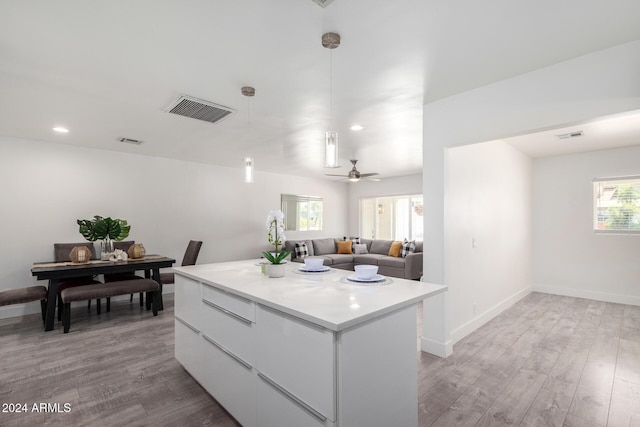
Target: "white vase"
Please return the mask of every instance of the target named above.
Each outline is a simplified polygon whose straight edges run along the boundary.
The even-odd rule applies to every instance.
[[[285,268],[286,270],[285,264],[268,264],[267,267],[267,272],[268,276],[272,278],[276,278],[283,277],[285,274]]]

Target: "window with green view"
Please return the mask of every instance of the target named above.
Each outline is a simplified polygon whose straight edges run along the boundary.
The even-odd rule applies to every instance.
[[[597,178],[593,180],[594,202],[594,231],[599,232],[636,233],[640,232],[640,176],[625,176],[627,177],[609,178]]]

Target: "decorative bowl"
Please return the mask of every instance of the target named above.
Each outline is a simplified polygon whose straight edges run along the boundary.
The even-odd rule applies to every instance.
[[[323,258],[306,257],[304,258],[305,268],[308,270],[318,270],[322,269],[324,260]]]
[[[378,266],[372,265],[355,265],[354,268],[357,277],[361,279],[369,279],[373,277],[377,272],[378,270]]]

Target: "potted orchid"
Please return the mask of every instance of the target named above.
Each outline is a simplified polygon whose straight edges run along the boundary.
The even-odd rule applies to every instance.
[[[266,223],[266,227],[268,232],[268,241],[275,245],[275,252],[266,251],[261,254],[271,263],[267,267],[267,272],[270,277],[283,277],[285,273],[285,267],[283,264],[284,259],[292,253],[285,250],[278,251],[279,246],[281,246],[286,238],[284,231],[284,215],[282,211],[278,210],[271,210],[268,215]]]

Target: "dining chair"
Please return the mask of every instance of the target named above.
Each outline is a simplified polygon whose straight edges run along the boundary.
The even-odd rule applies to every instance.
[[[116,274],[105,274],[104,277],[105,283],[121,281],[143,279],[143,277],[139,276],[134,273],[118,273]],[[114,242],[114,249],[119,249],[127,252],[131,246],[135,244],[134,240],[130,241],[124,241]],[[144,294],[140,292],[140,306],[144,306]],[[107,312],[111,311],[110,310],[110,298],[107,298]],[[133,293],[130,297],[130,303],[133,299]]]
[[[191,240],[188,244],[187,248],[184,255],[181,266],[195,265],[202,245],[202,241],[197,241]],[[165,273],[160,273],[160,277],[162,285],[175,283],[175,276],[173,272],[167,272]]]
[[[115,274],[105,274],[104,276],[105,282],[112,282],[116,281],[129,280],[142,278],[134,273],[117,273]],[[133,240],[131,241],[124,241],[114,242],[114,249],[119,249],[126,252],[136,242]]]
[[[64,304],[62,303],[61,294],[62,290],[72,287],[101,283],[92,276],[64,279],[59,283],[57,296],[58,314],[58,320],[61,321],[63,316]],[[97,259],[95,248],[92,242],[83,242],[81,243],[54,243],[54,262],[66,262],[70,261],[70,253],[73,248],[77,246],[85,246],[91,251],[91,259]],[[91,299],[88,302],[88,310],[91,306]]]

